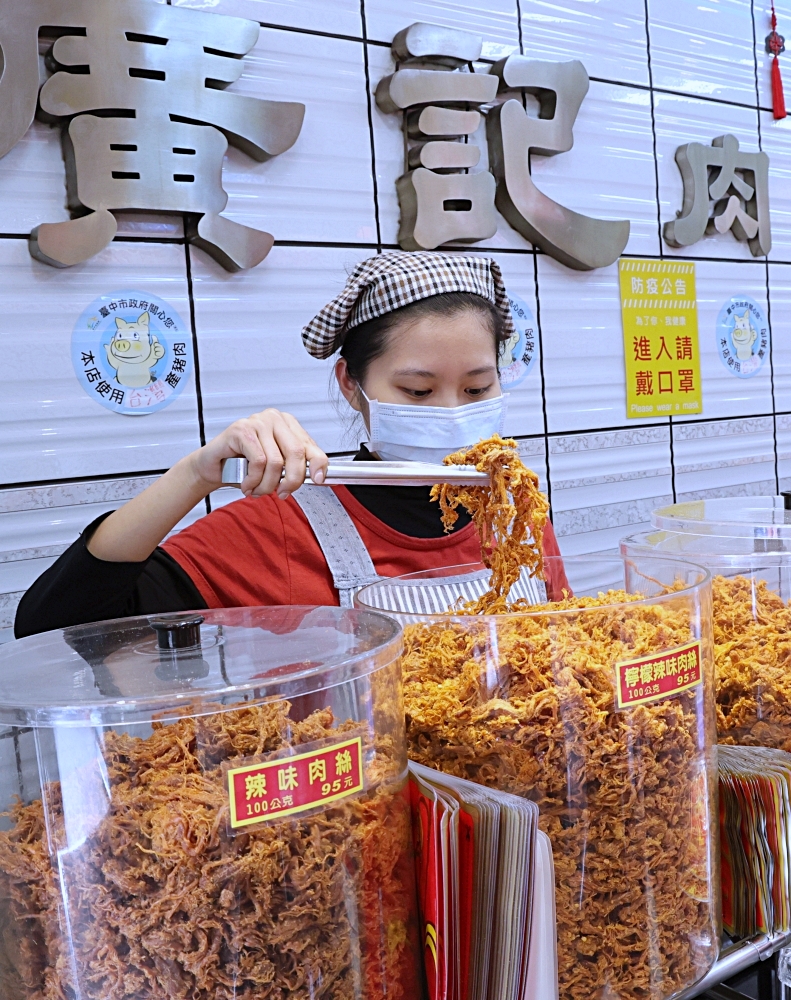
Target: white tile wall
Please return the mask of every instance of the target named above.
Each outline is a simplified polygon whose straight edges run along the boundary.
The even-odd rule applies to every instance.
[[[646,40],[645,0],[556,0],[520,0],[524,55],[541,59],[577,58],[583,61],[591,77],[647,85],[649,81]]]
[[[367,48],[370,83],[370,97],[375,159],[375,173],[377,184],[377,199],[381,239],[384,244],[395,244],[397,240],[399,219],[399,205],[395,185],[395,180],[405,172],[405,148],[401,114],[390,114],[382,112],[375,103],[374,95],[379,81],[395,71],[395,63],[389,48],[369,44]],[[481,143],[476,135],[476,144],[481,148],[483,160],[485,153],[485,143]],[[521,247],[527,247],[526,243],[522,240]]]
[[[767,0],[754,0],[755,46],[759,101],[760,107],[772,109],[771,75],[772,56],[766,53],[765,40],[771,29],[771,3]],[[777,31],[787,39],[791,38],[791,0],[777,0],[774,4],[777,17]],[[791,67],[786,53],[779,57],[786,96],[791,98]]]
[[[92,400],[79,385],[71,365],[70,348],[72,331],[83,310],[98,296],[132,286],[162,297],[176,309],[188,325],[190,312],[183,249],[174,245],[116,242],[91,261],[70,269],[53,269],[31,259],[25,240],[0,240],[0,345],[4,359],[4,388],[0,396],[0,484],[77,478],[166,468],[199,443],[195,383],[189,384],[174,403],[159,412],[137,417],[119,417]]]
[[[673,425],[673,438],[676,493],[679,501],[699,499],[720,495],[758,495],[775,492],[775,462],[772,417],[746,417],[734,420]]]
[[[549,433],[612,427],[626,424],[626,388],[623,358],[623,345],[617,265],[593,271],[583,272],[570,271],[549,257],[538,255],[539,293],[548,425]]]
[[[742,150],[752,152],[758,151],[758,117],[756,108],[740,107],[671,94],[655,93],[656,149],[662,224],[675,218],[682,206],[683,188],[680,171],[675,160],[675,152],[679,146],[693,141],[709,144],[716,137],[729,133],[737,136]],[[693,246],[676,250],[663,242],[663,251],[666,256],[725,258],[739,260],[754,260],[747,244],[736,240],[731,232],[706,236]],[[693,6],[685,3],[681,7]]]
[[[558,202],[591,216],[632,220],[628,254],[696,259],[704,390],[703,420],[627,422],[617,268],[574,273],[534,250],[502,219],[496,237],[474,249],[495,255],[510,287],[540,318],[543,361],[513,393],[506,432],[520,437],[523,455],[552,491],[556,530],[565,554],[611,551],[621,536],[646,524],[654,506],[677,498],[775,491],[775,462],[782,484],[791,485],[791,129],[787,120],[776,124],[767,109],[760,116],[760,141],[769,156],[774,245],[768,267],[729,234],[706,237],[694,247],[676,251],[660,241],[660,226],[681,208],[682,184],[674,156],[677,145],[733,132],[747,151],[759,149],[758,105],[770,107],[767,1],[748,0],[571,0],[201,0],[170,0],[174,5],[257,19],[265,28],[233,91],[267,99],[302,101],[307,107],[303,130],[293,149],[260,165],[232,148],[223,173],[230,218],[271,232],[279,242],[265,262],[252,272],[230,275],[201,252],[163,241],[184,235],[180,217],[123,214],[118,231],[145,241],[116,243],[92,262],[61,272],[31,261],[24,236],[39,222],[66,219],[63,163],[58,132],[38,123],[0,165],[0,335],[5,377],[0,398],[0,640],[8,637],[15,606],[25,587],[92,518],[142,489],[152,475],[200,443],[199,403],[208,437],[245,414],[270,405],[293,411],[325,449],[343,454],[363,435],[345,431],[328,393],[331,365],[307,357],[298,338],[301,327],[340,287],[354,263],[396,240],[399,214],[394,181],[404,171],[401,120],[378,111],[370,92],[393,67],[388,46],[396,32],[419,19],[479,32],[489,61],[520,49],[536,59],[582,59],[593,81],[575,123],[575,147],[555,157],[533,156],[532,171],[539,187]],[[171,301],[186,320],[193,309],[202,380],[165,411],[137,419],[115,416],[92,402],[76,383],[69,357],[70,330],[84,306],[99,294],[134,283]],[[725,298],[746,293],[772,311],[772,363],[749,381],[730,377],[716,354],[713,325]],[[779,30],[791,38],[791,0],[778,0]],[[791,55],[780,57],[791,106]],[[235,501],[237,490],[214,493],[214,507]],[[483,129],[474,139],[482,148],[481,171],[489,168]]]
[[[651,99],[648,91],[593,81],[580,109],[574,128],[574,147],[568,152],[549,157],[532,156],[532,177],[545,194],[567,207],[586,215],[601,218],[631,220],[630,238],[624,253],[631,255],[655,255],[659,252],[656,181],[651,120]]]
[[[728,262],[697,261],[696,266],[696,283],[698,302],[699,341],[701,357],[701,373],[703,384],[703,418],[716,418],[768,413],[772,411],[772,379],[771,366],[767,363],[751,378],[740,378],[732,374],[723,364],[717,349],[717,320],[721,308],[732,296],[745,295],[751,298],[767,313],[766,266],[763,262],[740,264]]]
[[[545,429],[544,421],[540,356],[534,361],[532,369],[524,381],[509,390],[508,409],[504,432],[509,435],[543,435]],[[498,261],[509,293],[522,299],[531,311],[538,331],[534,259],[534,255],[491,253],[492,257]]]
[[[348,271],[368,255],[365,251],[302,247],[275,247],[264,265],[252,272],[231,275],[203,255],[196,259],[193,274],[196,320],[200,333],[201,380],[206,432],[209,439],[237,419],[269,407],[291,411],[326,451],[339,451],[354,445],[344,443],[343,420],[339,420],[329,394],[332,361],[322,362],[307,355],[298,333],[324,303],[340,292]]]
[[[776,425],[777,471],[780,490],[785,491],[791,489],[791,414],[778,414],[776,418]]]
[[[362,26],[359,0],[333,0],[332,4],[324,0],[170,0],[173,6],[186,7],[226,15],[239,16],[271,25],[279,25],[307,30],[362,37]]]
[[[397,33],[414,22],[425,22],[461,29],[481,35],[484,40],[483,58],[498,59],[519,49],[519,32],[516,0],[487,0],[486,4],[474,0],[400,0],[397,4],[389,0],[366,0],[365,5],[368,39],[390,44]]]
[[[305,103],[306,111],[301,134],[291,149],[263,163],[257,163],[235,148],[228,149],[223,179],[230,200],[224,214],[238,222],[270,232],[281,240],[376,243],[376,230],[369,127],[362,43],[265,28],[256,47],[246,61],[242,78],[228,90],[263,99]]]
[[[777,411],[791,411],[791,268],[787,265],[770,264],[768,268],[771,310],[772,356],[772,368],[774,380],[775,407]]]
[[[0,233],[26,233],[42,222],[58,222],[70,218],[66,206],[65,171],[62,156],[59,129],[35,122],[23,139],[0,161]]]
[[[551,437],[549,444],[554,521],[562,552],[568,556],[593,551],[615,551],[625,526],[646,523],[654,506],[672,501],[672,475],[669,426],[640,426],[623,430]]]
[[[760,111],[761,135],[761,148],[769,155],[769,191],[772,234],[772,246],[769,256],[769,260],[791,262],[791,119],[787,118],[775,121],[771,112]]]
[[[756,100],[751,0],[703,0],[696,2],[684,0],[648,0],[653,86],[721,100],[754,105]]]

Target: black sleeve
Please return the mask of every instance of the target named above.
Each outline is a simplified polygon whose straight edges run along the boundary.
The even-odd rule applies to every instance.
[[[98,526],[112,512],[108,512],[91,523],[77,540],[34,583],[22,598],[17,611],[14,628],[16,638],[64,627],[129,616],[204,609],[207,605],[187,573],[168,553],[159,548],[144,562],[111,562],[98,559],[88,551],[87,543]]]

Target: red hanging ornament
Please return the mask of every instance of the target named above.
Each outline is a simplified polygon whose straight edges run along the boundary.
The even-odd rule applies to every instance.
[[[785,49],[785,38],[777,32],[777,20],[773,2],[771,12],[771,24],[772,30],[767,36],[765,41],[766,51],[773,56],[771,71],[773,113],[774,119],[781,119],[787,116],[785,105],[782,81],[778,57]]]

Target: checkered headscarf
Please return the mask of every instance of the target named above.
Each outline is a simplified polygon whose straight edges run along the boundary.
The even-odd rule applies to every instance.
[[[341,346],[347,331],[368,321],[420,300],[448,292],[466,292],[476,294],[491,301],[501,313],[507,334],[512,337],[514,329],[510,306],[499,265],[489,258],[424,251],[411,252],[393,251],[380,254],[361,262],[350,275],[342,292],[322,309],[301,332],[304,345],[311,355],[320,359],[328,358]]]

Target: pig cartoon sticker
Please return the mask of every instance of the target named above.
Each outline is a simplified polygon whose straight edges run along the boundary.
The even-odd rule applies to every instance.
[[[538,336],[537,327],[530,307],[519,297],[511,296],[509,300],[514,324],[514,333],[503,346],[500,358],[500,381],[502,386],[511,389],[522,383],[528,376],[538,357]]]
[[[156,335],[150,332],[150,314],[144,311],[134,323],[130,323],[118,315],[115,319],[116,331],[109,344],[105,346],[109,365],[116,371],[115,380],[121,385],[134,388],[142,388],[157,380],[151,370],[165,354],[165,348],[160,344]]]
[[[89,397],[112,412],[127,415],[137,415],[155,412],[173,403],[192,377],[192,346],[188,328],[176,310],[168,303],[155,295],[138,291],[124,291],[100,297],[87,307],[75,326],[72,338],[72,360],[78,380]]]
[[[758,374],[769,355],[770,343],[770,331],[764,312],[760,305],[747,296],[734,296],[725,303],[719,313],[716,332],[718,352],[723,363],[730,373],[739,378],[749,378]]]

